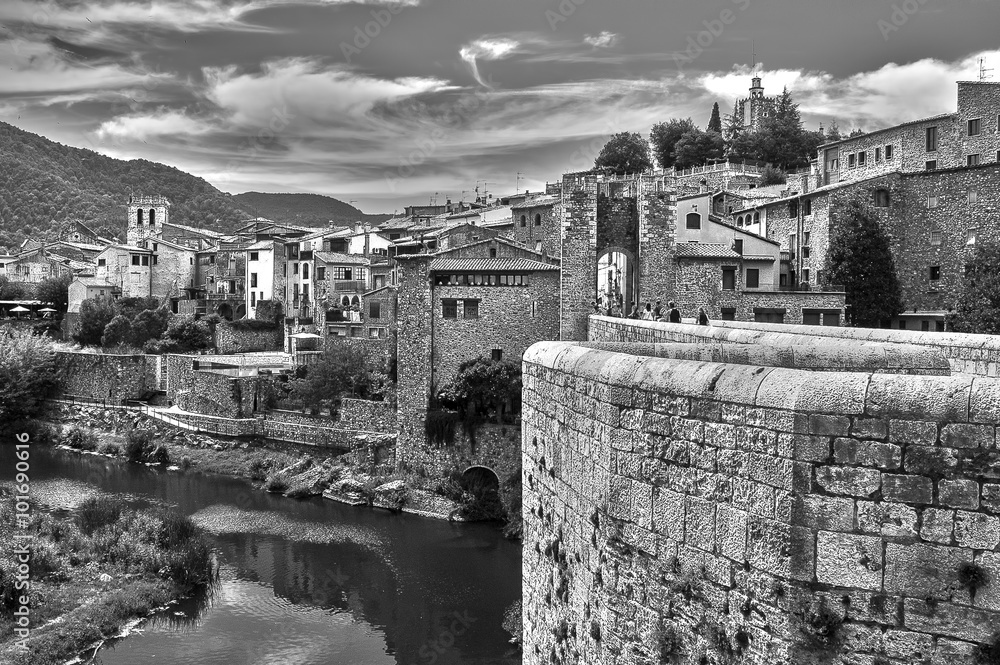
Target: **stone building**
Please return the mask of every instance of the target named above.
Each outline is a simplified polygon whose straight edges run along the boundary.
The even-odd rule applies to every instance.
[[[370,270],[370,259],[363,255],[321,251],[314,254],[314,293],[313,316],[325,322],[360,320],[360,316],[352,317],[350,312],[359,313],[361,308],[361,296],[371,289]]]
[[[823,145],[819,149],[819,164],[820,184],[855,181],[893,172],[908,173],[1000,162],[1000,83],[980,81],[959,81],[957,85],[957,111],[909,122]]]
[[[164,226],[168,221],[170,203],[164,196],[130,196],[126,206],[127,218],[126,244],[136,246],[142,241],[152,237],[162,235]]]
[[[114,285],[122,297],[147,297],[152,295],[153,250],[133,245],[116,245],[109,246],[96,257],[95,277]]]
[[[11,281],[29,285],[35,285],[51,277],[70,274],[73,272],[70,260],[64,257],[53,254],[40,246],[20,253],[15,257],[5,262],[6,277]]]
[[[247,289],[245,306],[249,318],[255,318],[257,305],[260,301],[272,301],[277,300],[284,303],[287,267],[284,260],[285,252],[284,242],[272,238],[255,242],[247,247],[246,276]]]
[[[242,241],[223,240],[215,247],[197,252],[195,284],[200,293],[199,297],[207,300],[206,313],[218,315],[227,320],[242,319],[246,314],[247,247],[249,243]]]
[[[397,327],[398,292],[396,286],[388,285],[371,291],[361,296],[361,316],[366,334],[369,338],[388,339]]]
[[[761,77],[755,74],[752,79],[748,98],[741,99],[736,102],[735,111],[738,120],[742,122],[745,129],[750,132],[756,131],[765,117],[773,110],[776,100],[772,97],[765,97]]]
[[[509,233],[504,234],[523,245],[550,256],[560,256],[560,235],[561,195],[538,195],[529,197],[511,207],[512,224]]]

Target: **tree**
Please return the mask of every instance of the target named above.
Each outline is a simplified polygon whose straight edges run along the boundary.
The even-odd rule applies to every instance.
[[[284,315],[284,310],[283,303],[279,300],[258,300],[255,310],[255,319],[263,321],[279,321]]]
[[[18,300],[25,297],[25,290],[22,284],[18,282],[12,282],[5,276],[0,276],[0,300]]]
[[[131,335],[131,322],[128,317],[118,313],[105,327],[100,342],[102,347],[107,348],[116,347],[127,343]]]
[[[802,166],[808,165],[811,157],[803,128],[800,114],[790,92],[785,88],[772,109],[762,120],[755,139],[757,159],[773,164],[786,171]]]
[[[60,314],[64,314],[68,308],[68,289],[73,277],[69,275],[61,275],[43,279],[39,284],[36,295],[37,299],[43,302],[51,304]]]
[[[889,238],[867,206],[858,199],[853,199],[848,204],[844,215],[833,234],[824,267],[827,283],[843,285],[846,293],[847,317],[851,325],[858,327],[878,327],[882,322],[890,320],[903,311],[902,298]]]
[[[723,129],[718,102],[714,102],[713,108],[710,120],[707,126],[707,131],[722,134]]]
[[[97,346],[101,345],[105,328],[118,313],[111,299],[99,298],[83,300],[80,311],[79,328],[72,336],[75,341],[84,346]]]
[[[613,135],[611,139],[605,144],[595,162],[595,168],[607,169],[617,174],[638,173],[646,171],[652,168],[649,144],[642,136],[637,133],[622,132]]]
[[[508,361],[497,361],[483,357],[462,362],[453,382],[440,389],[437,396],[442,404],[457,409],[462,412],[467,422],[474,422],[492,412],[500,419],[508,405],[511,411],[518,411],[522,385],[520,366]]]
[[[952,328],[959,332],[989,334],[1000,334],[1000,245],[995,242],[977,242],[976,249],[971,261],[967,266],[963,285],[952,321]]]
[[[865,132],[861,129],[857,127],[855,127],[851,132],[849,135],[849,138],[853,138],[855,137],[862,136],[867,132]]]
[[[723,130],[724,148],[724,155],[728,158],[753,158],[754,150],[752,137],[744,125],[738,107],[734,106],[733,114],[727,114],[725,120],[725,126]]]
[[[661,168],[666,169],[672,168],[675,163],[675,145],[685,133],[697,129],[691,118],[685,119],[675,119],[655,124],[652,128],[650,135],[650,141],[654,155]]]
[[[831,121],[830,127],[826,130],[825,137],[827,142],[832,142],[841,140],[842,136],[840,132],[839,127],[835,119]]]
[[[131,332],[128,339],[129,344],[140,349],[147,341],[160,339],[167,332],[170,314],[166,307],[158,307],[160,308],[143,310],[136,315],[131,324]]]
[[[187,315],[172,317],[162,340],[148,340],[144,348],[148,353],[188,353],[211,348],[213,336],[210,324],[203,320],[195,320],[193,316]]]
[[[768,163],[761,173],[760,185],[765,186],[779,184],[786,184],[787,180],[786,174],[781,170]]]
[[[22,425],[24,421],[38,416],[42,410],[44,400],[56,396],[60,385],[60,374],[52,342],[44,337],[34,336],[30,330],[0,327],[0,434],[6,434],[10,431],[24,431]]]
[[[724,147],[724,142],[721,134],[694,129],[684,134],[675,146],[675,167],[682,169],[704,164],[712,160],[718,160],[723,157]]]
[[[309,409],[335,409],[344,396],[367,397],[372,384],[372,375],[364,352],[355,346],[347,344],[339,344],[325,352],[319,362],[307,366],[305,377],[293,382],[291,394]]]

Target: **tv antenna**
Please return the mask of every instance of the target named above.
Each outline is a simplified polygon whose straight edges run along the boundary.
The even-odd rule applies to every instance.
[[[519,181],[524,178],[523,177],[523,173],[521,172],[517,172],[515,178],[515,182],[516,188],[515,193],[518,194],[519,192]]]
[[[429,201],[429,205],[431,206],[435,206],[437,201],[437,198],[439,194],[439,192],[435,192],[433,196],[430,197]]]
[[[981,82],[991,77],[988,75],[994,70],[991,68],[985,68],[984,62],[984,58],[979,58],[979,69],[978,80]]]

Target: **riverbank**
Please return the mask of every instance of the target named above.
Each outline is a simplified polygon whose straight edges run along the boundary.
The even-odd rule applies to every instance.
[[[0,662],[16,665],[56,665],[125,633],[132,625],[161,608],[211,584],[214,576],[213,558],[208,543],[190,519],[162,509],[124,510],[116,499],[104,498],[89,499],[71,513],[46,513],[35,509],[28,527],[17,532],[31,534],[29,590],[17,589],[17,561],[13,560],[12,548],[7,548],[0,559],[0,636]],[[15,519],[10,492],[0,488],[0,542],[13,542]],[[30,634],[20,645],[14,635],[15,617],[21,594],[30,597]]]
[[[505,518],[508,513],[497,501],[484,500],[484,488],[468,486],[458,474],[443,478],[432,478],[411,473],[388,472],[351,462],[349,457],[332,450],[287,444],[274,446],[262,441],[252,443],[221,439],[177,429],[136,412],[81,406],[62,406],[46,421],[55,428],[50,435],[39,437],[83,452],[140,462],[161,464],[170,470],[212,473],[251,480],[261,490],[296,498],[319,496],[351,505],[374,507],[439,519],[458,521]],[[520,538],[518,508],[516,524],[504,531],[511,537]],[[141,439],[141,443],[129,442],[129,436]]]

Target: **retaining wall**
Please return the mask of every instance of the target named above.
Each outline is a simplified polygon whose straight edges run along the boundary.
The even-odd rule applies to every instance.
[[[128,400],[142,399],[146,394],[157,389],[155,377],[156,370],[152,359],[142,355],[123,355],[70,352],[56,352],[57,360],[63,371],[63,392],[67,395],[117,402]]]
[[[260,329],[241,326],[235,326],[222,322],[215,327],[214,342],[216,351],[221,354],[255,352],[277,352],[283,350],[284,340],[284,331],[282,326],[276,325],[271,328]]]
[[[816,372],[632,356],[558,342],[534,344],[524,356],[523,445],[524,502],[523,613],[525,662],[811,664],[972,663],[978,646],[993,643],[1000,624],[1000,458],[996,436],[1000,415],[1000,381],[985,377]]]

